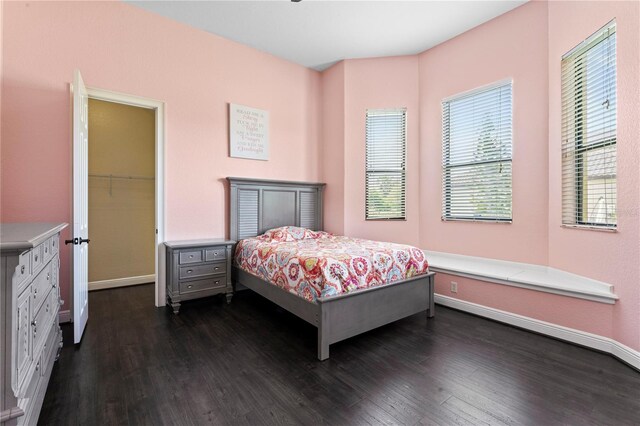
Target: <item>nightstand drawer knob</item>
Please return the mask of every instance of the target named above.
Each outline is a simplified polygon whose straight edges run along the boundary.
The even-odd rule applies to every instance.
[[[193,272],[190,268],[188,271],[187,269],[187,273],[190,274]]]
[[[192,287],[192,285],[188,285],[188,289],[191,289]]]

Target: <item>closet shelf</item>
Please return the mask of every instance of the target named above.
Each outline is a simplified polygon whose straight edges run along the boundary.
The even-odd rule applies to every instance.
[[[155,181],[155,177],[135,176],[118,175],[110,174],[88,174],[89,177],[98,178],[104,178],[109,179],[109,196],[113,196],[113,179],[132,180],[138,180]]]
[[[141,180],[155,180],[155,178],[153,177],[139,176],[127,176],[123,175],[105,174],[90,174],[87,176],[92,177],[101,178],[116,179],[120,179]]]

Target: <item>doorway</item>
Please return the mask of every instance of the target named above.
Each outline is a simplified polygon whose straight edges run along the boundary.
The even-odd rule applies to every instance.
[[[91,192],[94,185],[100,187],[102,192],[94,194],[96,203],[92,203],[96,220],[101,215],[106,216],[107,210],[99,212],[99,209],[106,209],[108,201],[115,207],[121,206],[126,211],[125,194],[133,192],[139,195],[139,199],[129,200],[130,206],[139,210],[133,214],[143,216],[148,220],[148,210],[152,208],[153,216],[151,228],[144,224],[145,231],[138,234],[140,239],[152,235],[152,268],[150,273],[138,271],[149,271],[149,253],[144,254],[145,269],[136,266],[126,259],[125,241],[120,240],[111,242],[112,247],[95,248],[100,246],[100,240],[91,241],[92,250],[102,255],[88,261],[93,267],[93,261],[105,263],[107,267],[112,263],[123,260],[130,267],[127,271],[124,264],[117,265],[115,270],[92,273],[93,268],[89,268],[90,290],[128,285],[132,285],[155,281],[155,306],[160,307],[166,305],[165,286],[164,233],[164,102],[90,87],[86,89],[89,97],[89,115],[93,114],[92,108],[97,105],[98,110],[105,106],[113,110],[132,113],[138,117],[151,116],[153,129],[153,138],[151,156],[146,149],[145,162],[151,161],[151,169],[148,164],[134,174],[135,169],[111,169],[119,172],[109,172],[106,168],[101,170],[93,167],[90,158],[89,175],[113,175],[108,177],[88,177]],[[109,227],[118,227],[118,221],[126,220],[127,214],[120,212],[109,220]],[[138,250],[146,250],[148,240],[141,240]],[[98,230],[96,236],[104,234],[105,230]],[[90,210],[89,221],[94,225]],[[92,156],[92,149],[90,145],[88,154]],[[122,231],[111,234],[122,235]],[[104,272],[112,275],[98,275]],[[107,253],[112,253],[111,258],[107,257]],[[88,138],[93,138],[90,130]],[[113,145],[123,145],[121,141]],[[89,233],[94,234],[90,226]],[[118,187],[123,192],[116,192]],[[119,245],[120,252],[116,253]]]
[[[88,216],[90,247],[88,254],[88,291],[156,282],[155,281],[155,111],[151,109],[103,100],[88,98]]]

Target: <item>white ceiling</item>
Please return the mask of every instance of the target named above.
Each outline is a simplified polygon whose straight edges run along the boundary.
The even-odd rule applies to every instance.
[[[527,0],[473,1],[339,1],[303,0],[297,4],[286,0],[264,1],[126,1],[131,4],[194,27],[207,31],[316,70],[322,70],[343,59],[405,55],[419,53],[432,47],[525,3]]]

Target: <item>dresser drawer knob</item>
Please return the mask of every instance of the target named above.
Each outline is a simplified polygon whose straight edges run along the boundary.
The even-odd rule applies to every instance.
[[[35,262],[39,261],[38,260],[38,256],[36,253],[35,258]]]
[[[192,258],[195,256],[192,254],[188,256],[190,257],[188,258]]]
[[[215,282],[216,285],[220,283],[220,281],[218,280],[216,281]]]
[[[40,363],[38,363],[35,368],[36,371],[39,371],[40,365]]]
[[[187,269],[187,273],[190,274],[193,272],[190,268],[188,271]]]
[[[22,265],[21,268],[21,274],[24,274],[25,270],[25,265]]]
[[[48,253],[48,247],[45,247],[45,253]]]
[[[220,269],[219,267],[215,267],[214,270],[217,271]]]
[[[47,278],[45,279],[49,280],[50,278],[50,273],[47,273]]]
[[[192,285],[188,285],[188,289],[191,289],[192,287]]]

